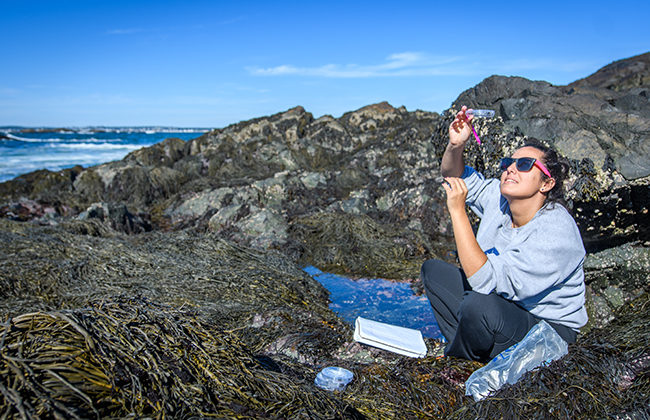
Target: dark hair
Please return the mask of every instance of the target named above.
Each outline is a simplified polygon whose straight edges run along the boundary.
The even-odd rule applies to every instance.
[[[543,153],[543,163],[548,169],[553,179],[555,179],[555,184],[551,190],[547,192],[546,204],[559,204],[566,207],[566,203],[564,197],[564,182],[568,176],[570,166],[566,158],[558,154],[558,152],[539,140],[534,138],[529,138],[522,147],[533,147],[539,150]],[[542,174],[542,180],[550,179],[547,175]]]

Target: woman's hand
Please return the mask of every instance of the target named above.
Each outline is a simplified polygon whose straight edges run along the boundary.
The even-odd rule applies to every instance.
[[[447,196],[447,206],[450,214],[457,212],[465,213],[465,202],[468,192],[467,187],[463,179],[454,177],[446,177],[443,186]]]
[[[450,124],[449,131],[449,141],[450,145],[455,146],[459,146],[463,147],[469,138],[472,133],[471,127],[469,123],[473,118],[473,116],[467,116],[466,113],[467,107],[463,106],[460,111],[456,115],[454,121]]]
[[[474,275],[487,261],[487,257],[480,247],[473,232],[468,216],[465,210],[465,201],[468,193],[466,185],[463,179],[454,177],[446,177],[443,186],[447,195],[447,204],[450,214],[459,260],[462,268],[465,274],[468,278]]]

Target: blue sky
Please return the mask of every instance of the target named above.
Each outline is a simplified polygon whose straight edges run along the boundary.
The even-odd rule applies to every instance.
[[[4,61],[0,67],[0,125],[51,126],[111,126],[156,125],[192,127],[220,127],[246,119],[272,114],[301,104],[316,117],[326,114],[339,115],[372,103],[387,101],[395,106],[439,112],[447,108],[461,92],[493,74],[514,75],[563,85],[588,75],[613,61],[650,51],[650,3],[625,1],[452,2],[340,1],[317,2],[301,1],[95,1],[91,0],[63,1],[0,0],[0,49]]]

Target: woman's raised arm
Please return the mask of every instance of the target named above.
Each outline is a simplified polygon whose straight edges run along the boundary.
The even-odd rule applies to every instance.
[[[465,115],[467,107],[463,106],[456,116],[454,120],[450,125],[449,130],[449,142],[442,157],[441,166],[441,173],[443,177],[460,177],[464,169],[463,150],[472,132],[469,123],[474,117]]]

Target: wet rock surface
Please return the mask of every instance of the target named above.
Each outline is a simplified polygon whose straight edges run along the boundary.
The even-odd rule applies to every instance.
[[[411,362],[382,351],[361,348],[351,341],[352,333],[327,307],[327,291],[299,268],[308,264],[340,274],[417,280],[421,262],[432,257],[455,261],[451,228],[438,169],[454,107],[442,115],[379,103],[337,117],[325,116],[316,119],[301,107],[216,130],[187,142],[174,138],[134,152],[122,160],[87,168],[76,167],[59,172],[37,171],[0,184],[0,311],[4,320],[34,311],[69,311],[73,318],[102,301],[121,302],[125,295],[193,313],[208,328],[236,338],[251,367],[283,374],[281,381],[301,383],[295,400],[308,405],[312,376],[318,368],[332,363],[353,369],[358,376],[350,387],[354,394],[336,396],[320,408],[330,417],[389,417],[405,413],[415,416],[467,417],[481,409],[467,403],[458,387],[478,364],[433,357]],[[570,368],[586,363],[598,368],[598,333],[609,338],[605,370],[621,365],[619,382],[635,392],[640,402],[648,400],[648,365],[639,340],[647,340],[647,328],[633,324],[620,329],[619,314],[646,308],[650,264],[648,234],[650,115],[647,54],[614,63],[593,75],[565,87],[542,82],[493,76],[461,94],[455,104],[497,110],[497,118],[474,122],[483,144],[469,143],[465,161],[490,176],[498,175],[497,162],[533,136],[556,146],[569,158],[573,168],[568,187],[569,206],[580,228],[588,253],[585,264],[590,324],[574,350],[581,354]],[[248,398],[234,397],[224,413],[262,413]],[[561,376],[567,387],[583,386],[570,377]],[[155,415],[165,410],[148,408],[139,415]],[[10,369],[7,361],[0,374],[8,382]],[[626,411],[635,412],[635,403],[625,400]],[[616,328],[635,339],[618,338]],[[610,415],[606,405],[595,417]],[[128,415],[111,407],[110,415]],[[409,397],[386,398],[385,392]],[[429,348],[440,346],[428,340]]]

